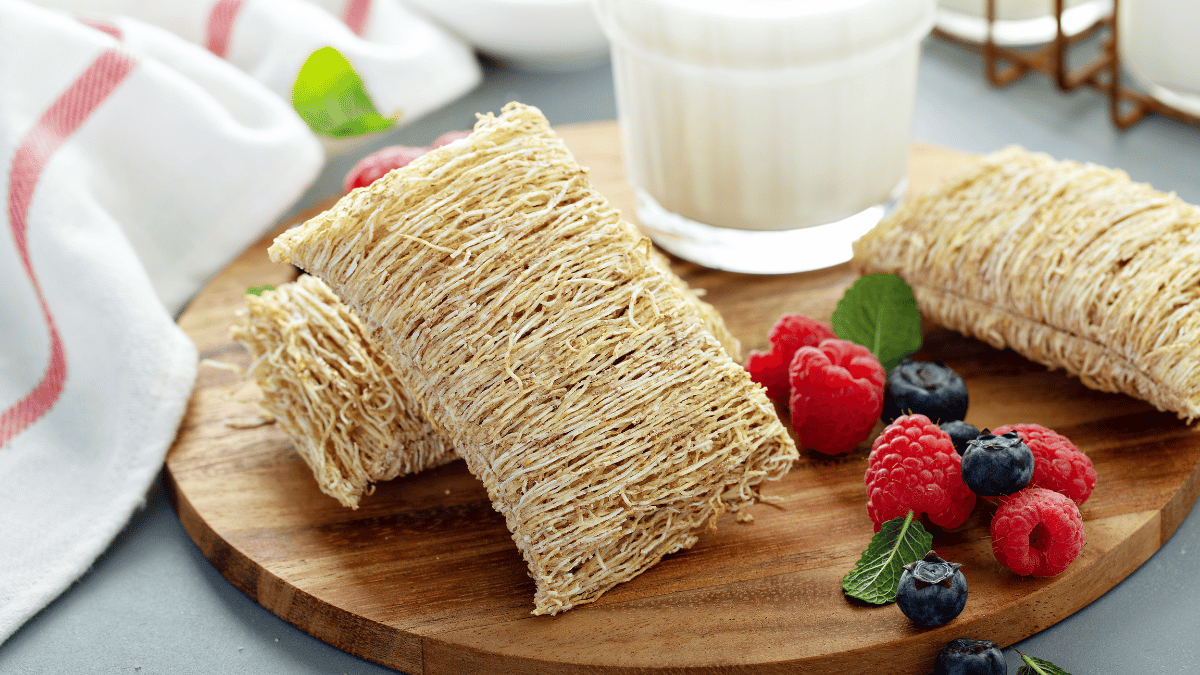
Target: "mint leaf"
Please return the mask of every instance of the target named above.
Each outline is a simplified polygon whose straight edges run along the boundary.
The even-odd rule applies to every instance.
[[[920,327],[921,316],[911,289],[899,276],[887,273],[862,276],[845,292],[832,316],[832,328],[838,337],[867,347],[879,360],[886,370],[890,371],[905,357],[920,349],[922,342]]]
[[[317,135],[338,138],[357,136],[387,129],[395,125],[396,120],[382,117],[369,95],[362,80],[345,57],[333,47],[324,47],[313,52],[301,67],[293,85],[292,106]]]
[[[267,285],[255,286],[248,288],[245,293],[248,294],[259,296],[264,292],[270,290],[274,290],[275,286],[268,284]]]
[[[1050,662],[1039,658],[1026,655],[1018,651],[1018,653],[1026,664],[1020,667],[1016,675],[1072,675]]]
[[[910,510],[905,518],[898,517],[884,523],[879,532],[875,534],[853,570],[843,577],[843,589],[846,594],[869,603],[880,605],[894,601],[897,594],[898,585],[904,565],[920,559],[932,548],[932,535],[926,531],[920,523],[914,521],[914,513]]]

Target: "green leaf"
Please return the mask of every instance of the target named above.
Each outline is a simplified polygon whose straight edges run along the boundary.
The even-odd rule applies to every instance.
[[[919,522],[915,522],[913,510],[905,518],[898,517],[884,523],[879,532],[875,534],[853,570],[843,577],[843,589],[846,594],[869,603],[880,605],[894,601],[904,565],[920,559],[932,548],[932,537]]]
[[[1016,675],[1072,675],[1059,667],[1048,661],[1039,658],[1026,655],[1018,651],[1018,653],[1026,664],[1020,667]]]
[[[249,287],[246,291],[246,294],[260,296],[263,292],[271,290],[275,290],[275,286],[269,284],[265,285]]]
[[[904,280],[895,274],[884,273],[862,276],[845,292],[832,316],[832,328],[838,337],[867,347],[888,371],[898,365],[902,359],[920,349],[922,342],[920,327],[921,316],[911,289]]]
[[[293,106],[302,119],[319,135],[337,138],[352,137],[387,129],[395,125],[396,120],[381,115],[366,90],[365,85],[348,60],[334,47],[324,47],[311,53],[298,72],[293,86],[292,99]]]

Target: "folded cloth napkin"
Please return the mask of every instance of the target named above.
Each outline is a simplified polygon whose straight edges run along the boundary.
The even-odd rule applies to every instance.
[[[83,573],[122,528],[157,474],[184,412],[196,369],[196,350],[172,319],[202,283],[275,223],[314,179],[324,162],[321,141],[347,139],[394,124],[397,110],[412,118],[463,93],[479,79],[468,49],[424,22],[402,27],[411,17],[383,0],[337,16],[299,0],[64,1],[49,9],[23,0],[0,0],[0,198],[5,206],[0,227],[0,532],[0,642]],[[428,38],[402,47],[369,41],[376,32],[385,39]],[[376,108],[375,117],[353,98],[357,92]],[[310,79],[303,72],[333,47]]]
[[[230,61],[294,106],[322,140],[329,154],[340,154],[360,145],[365,136],[415,119],[462,95],[480,82],[482,73],[470,47],[429,21],[411,12],[398,0],[35,0],[38,4],[63,9],[86,17],[127,17],[159,26]]]

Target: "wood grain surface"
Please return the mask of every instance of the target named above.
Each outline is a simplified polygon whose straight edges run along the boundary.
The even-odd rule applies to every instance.
[[[765,491],[780,498],[779,506],[757,505],[750,525],[727,516],[692,549],[669,556],[645,574],[608,592],[599,601],[553,617],[531,617],[534,585],[499,515],[461,461],[415,476],[384,483],[354,512],[319,492],[308,470],[276,425],[253,426],[255,389],[227,370],[203,366],[178,438],[167,459],[169,482],[181,521],[204,555],[240,590],[280,617],[336,647],[413,675],[703,673],[928,673],[938,649],[954,637],[973,637],[1009,645],[1055,623],[1091,602],[1138,567],[1175,531],[1197,499],[1200,437],[1180,421],[1126,396],[1099,393],[1006,351],[930,326],[919,358],[944,360],[966,379],[972,400],[967,420],[980,428],[1023,422],[1041,423],[1068,436],[1093,459],[1100,480],[1083,509],[1087,539],[1083,554],[1062,575],[1047,579],[1021,578],[998,566],[991,553],[987,522],[992,512],[982,501],[964,528],[935,534],[934,546],[945,559],[962,563],[971,591],[964,614],[942,628],[922,629],[909,622],[894,605],[875,608],[846,601],[839,584],[872,537],[863,481],[867,448],[834,459],[805,452],[791,474]],[[676,261],[676,269],[691,285],[704,288],[746,350],[766,347],[768,329],[782,313],[801,313],[825,320],[854,276],[847,264],[811,273],[761,277],[713,271]],[[202,358],[245,366],[249,357],[227,334],[246,287],[292,280],[296,270],[267,261],[269,237],[252,247],[207,285],[178,321],[197,344]],[[563,128],[561,134],[600,190],[632,218],[632,195],[625,183],[614,122]],[[910,161],[910,186],[918,191],[967,159],[962,153],[914,144]]]

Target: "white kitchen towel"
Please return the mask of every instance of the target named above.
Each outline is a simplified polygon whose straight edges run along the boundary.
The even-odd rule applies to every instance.
[[[171,319],[203,281],[276,222],[321,170],[321,145],[288,104],[235,66],[161,29],[126,19],[83,22],[20,0],[0,0],[0,201],[4,206],[0,227],[0,642],[81,576],[125,524],[159,470],[182,416],[195,375],[196,349]]]
[[[0,643],[83,574],[129,519],[160,467],[179,424],[195,377],[196,349],[171,320],[203,283],[276,222],[319,173],[326,150],[344,150],[368,136],[423,115],[470,90],[481,74],[469,47],[389,0],[0,0],[0,162],[5,168],[0,196],[5,206],[0,235]]]
[[[297,108],[331,154],[340,154],[360,145],[371,132],[379,132],[412,121],[464,94],[481,81],[481,71],[470,46],[429,21],[407,9],[400,0],[35,0],[38,4],[102,18],[122,16],[159,26],[228,60]]]

